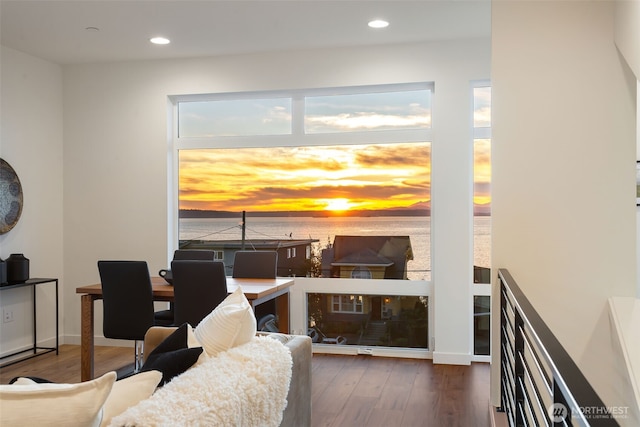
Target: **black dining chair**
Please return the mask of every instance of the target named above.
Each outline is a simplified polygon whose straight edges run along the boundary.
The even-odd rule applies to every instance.
[[[215,260],[215,251],[210,250],[190,249],[179,249],[174,251],[173,260]]]
[[[174,251],[173,260],[214,260],[215,256],[215,252],[211,250],[187,249],[179,249]],[[156,318],[168,325],[179,325],[182,323],[175,323],[174,312],[174,304],[172,301],[167,309],[156,312]],[[173,285],[173,275],[172,270],[164,274],[166,274],[165,278],[168,278]]]
[[[167,326],[161,321],[155,319],[152,286],[148,268],[146,261],[120,261],[102,260],[97,263],[100,276],[103,298],[103,333],[106,338],[129,340],[134,340],[134,372],[138,372],[142,365],[144,354],[144,335],[151,326]]]
[[[215,309],[227,296],[227,288],[224,263],[219,261],[199,260],[175,260],[170,264],[173,275],[174,297],[174,325],[180,325],[187,322],[194,327],[205,317]]]
[[[234,257],[232,278],[276,278],[277,272],[277,251],[236,251]]]
[[[237,251],[234,256],[234,260],[232,278],[246,278],[275,279],[277,275],[277,262],[278,256],[277,251]],[[255,314],[258,321],[258,330],[274,332],[277,329],[275,325],[276,314],[276,305],[275,300],[270,300],[254,307]]]

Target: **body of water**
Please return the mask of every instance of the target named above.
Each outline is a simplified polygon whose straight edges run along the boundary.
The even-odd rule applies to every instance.
[[[246,222],[246,239],[319,239],[315,249],[321,249],[332,243],[336,235],[368,236],[373,235],[396,236],[409,236],[415,258],[408,263],[408,275],[410,279],[431,279],[431,253],[430,249],[431,229],[431,217],[389,217],[247,217]],[[241,218],[180,218],[180,240],[241,240]],[[474,264],[485,267],[490,266],[490,217],[486,216],[474,217]]]

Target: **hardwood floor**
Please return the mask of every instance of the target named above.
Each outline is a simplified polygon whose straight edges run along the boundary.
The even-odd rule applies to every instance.
[[[490,426],[489,409],[489,365],[485,363],[475,363],[470,366],[435,365],[429,360],[400,359],[365,356],[317,355],[313,355],[312,370],[312,427],[357,427],[361,426],[410,427],[430,426],[437,427],[486,427]],[[80,346],[62,345],[58,356],[52,353],[0,369],[0,383],[6,384],[15,376],[36,376],[58,382],[80,382]],[[99,375],[127,364],[133,360],[133,349],[118,347],[96,347],[95,358],[95,374]]]
[[[312,413],[313,427],[363,426],[372,427],[378,426],[393,427],[443,426],[486,427],[490,425],[489,410],[489,364],[473,364],[469,366],[435,365],[429,360],[402,359],[361,356],[314,355],[312,370]]]
[[[80,382],[80,347],[76,345],[60,345],[58,356],[53,352],[5,367],[0,369],[0,384],[8,384],[11,379],[18,376],[28,376],[44,378],[53,382],[66,383],[75,383]],[[134,361],[134,348],[95,346],[95,375],[99,376],[107,372],[118,369]]]

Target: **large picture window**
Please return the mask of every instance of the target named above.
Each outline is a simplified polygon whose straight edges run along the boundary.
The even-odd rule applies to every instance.
[[[474,135],[473,146],[474,168],[473,174],[474,180],[474,192],[473,196],[474,208],[474,283],[490,283],[491,223],[491,103],[491,87],[487,85],[473,87],[474,112],[473,110]]]
[[[473,87],[473,98],[474,102],[473,119],[474,126],[473,130],[474,182],[474,191],[473,195],[474,207],[474,281],[477,285],[474,288],[473,304],[474,308],[473,319],[474,355],[479,356],[490,356],[490,329],[491,301],[489,285],[491,281],[491,140],[491,88],[488,82],[479,83]]]
[[[340,321],[363,328],[359,334],[343,336],[339,344],[363,344],[359,338],[377,324],[365,320],[372,317],[380,323],[394,322],[394,345],[417,342],[416,348],[427,348],[426,326],[422,339],[402,338],[402,331],[415,331],[416,315],[424,317],[422,324],[427,325],[427,296],[410,303],[403,296],[404,282],[429,281],[431,277],[430,229],[431,197],[431,117],[432,87],[429,83],[269,93],[211,95],[175,97],[174,137],[177,195],[177,241],[180,248],[205,248],[223,252],[223,260],[233,260],[233,252],[242,248],[279,251],[277,275],[324,279],[313,301],[332,301],[331,304],[318,303],[309,308],[309,325],[320,331],[341,331]],[[397,279],[390,296],[346,294],[352,281],[361,282]],[[360,316],[355,324],[353,316],[341,317],[350,313]],[[228,274],[232,274],[232,265],[226,265]],[[328,343],[336,337],[324,336]]]

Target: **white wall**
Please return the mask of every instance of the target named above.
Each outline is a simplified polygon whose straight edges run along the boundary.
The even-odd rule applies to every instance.
[[[152,272],[166,266],[168,217],[167,206],[167,96],[179,94],[266,90],[430,81],[435,81],[434,105],[433,190],[434,215],[433,274],[436,291],[436,348],[446,360],[468,363],[471,352],[469,330],[471,325],[469,288],[472,282],[471,253],[471,108],[470,81],[489,78],[490,40],[479,40],[350,49],[322,50],[170,61],[133,62],[66,66],[64,70],[64,121],[65,137],[64,176],[65,236],[64,259],[66,276],[65,301],[68,307],[66,337],[69,342],[78,340],[80,329],[79,297],[73,292],[76,286],[98,282],[96,260],[104,258],[147,259]],[[102,332],[98,312],[95,331]],[[452,325],[461,330],[451,334]]]
[[[615,0],[615,32],[614,37],[616,45],[627,63],[633,71],[636,77],[637,95],[637,104],[636,111],[637,115],[636,126],[636,159],[640,161],[640,23],[640,1],[624,0]],[[636,229],[637,239],[637,282],[636,297],[640,299],[640,207],[637,207],[637,225]]]
[[[30,277],[59,277],[61,288],[64,284],[62,264],[63,244],[62,156],[63,152],[62,111],[62,69],[58,66],[0,45],[0,154],[14,169],[18,175],[23,189],[24,204],[22,214],[16,226],[7,233],[0,235],[0,258],[5,259],[12,253],[24,253],[30,260]],[[14,314],[14,322],[0,324],[0,356],[32,344],[32,300],[30,288],[19,288],[0,291],[0,305],[3,310],[11,310]],[[55,286],[47,284],[38,286],[38,341],[45,345],[55,344]],[[63,323],[64,311],[61,309],[60,328]]]
[[[616,369],[607,305],[609,296],[634,296],[636,284],[636,259],[635,166],[636,80],[613,44],[614,2],[549,2],[524,1],[520,2],[492,2],[493,149],[493,267],[508,268],[543,318],[607,404],[624,405],[621,383],[625,381]],[[492,396],[497,404],[497,346],[493,344],[494,361]]]
[[[615,0],[615,29],[614,38],[616,45],[637,77],[640,77],[640,2],[636,0]]]

